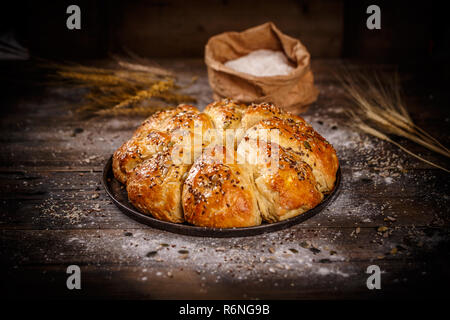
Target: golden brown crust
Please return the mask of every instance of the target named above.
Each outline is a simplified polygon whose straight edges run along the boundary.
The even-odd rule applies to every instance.
[[[161,131],[165,131],[166,125],[171,118],[180,114],[189,113],[200,113],[196,107],[189,105],[180,105],[173,109],[163,110],[165,111],[159,111],[147,118],[136,130],[133,135],[133,137],[140,135],[142,132],[146,132],[151,129],[156,129]]]
[[[208,115],[212,120],[216,129],[220,129],[224,130],[229,129],[236,129],[240,127],[240,122],[242,117],[242,113],[246,110],[246,105],[239,104],[232,100],[228,99],[225,99],[220,101],[214,102],[205,107],[204,113]]]
[[[263,103],[259,104],[253,104],[248,107],[245,111],[242,117],[242,129],[247,130],[262,120],[269,119],[275,117],[279,117],[285,113],[282,109],[270,103]]]
[[[131,203],[142,212],[153,216],[158,219],[178,223],[185,221],[181,205],[181,193],[184,180],[189,166],[184,164],[176,165],[171,161],[171,156],[169,152],[159,152],[149,159],[137,166],[128,179],[127,186],[128,197]]]
[[[258,205],[264,220],[270,222],[274,222],[287,219],[302,213],[316,206],[323,199],[323,194],[317,190],[316,183],[311,167],[301,159],[297,153],[288,151],[276,144],[270,144],[265,141],[249,140],[243,139],[238,148],[238,153],[247,159],[251,156],[259,157],[259,161],[249,166],[249,168],[252,172],[256,187],[256,194]]]
[[[256,202],[255,193],[251,179],[246,170],[237,164],[228,164],[224,163],[226,158],[224,146],[217,146],[208,150],[206,154],[197,159],[190,170],[184,186],[182,198],[185,217],[186,221],[195,225],[218,228],[245,227],[259,225],[261,222],[261,217]]]
[[[273,119],[263,120],[247,131],[247,137],[253,139],[257,139],[260,134],[261,130],[278,130],[279,134],[279,143],[284,149],[289,150],[291,149],[299,154],[302,160],[310,166],[317,181],[319,191],[324,192],[330,192],[334,187],[336,177],[336,173],[339,165],[336,153],[333,147],[320,135],[310,126],[305,122],[300,121],[296,119],[287,118],[283,119],[277,118],[271,118]]]
[[[210,131],[213,127],[213,124],[211,120],[207,115],[196,110],[187,110],[176,114],[168,119],[165,124],[165,131],[170,134],[172,143],[177,146],[184,147],[183,161],[186,163],[192,164],[195,158],[199,156],[204,148],[208,146],[211,140]]]
[[[132,172],[137,165],[157,152],[165,151],[172,146],[184,146],[187,148],[180,158],[180,161],[191,163],[196,156],[201,153],[201,150],[209,144],[208,130],[212,128],[212,123],[208,116],[198,111],[195,107],[188,105],[181,105],[174,109],[158,112],[144,121],[144,122],[135,132],[132,138],[121,146],[115,153],[113,157],[113,172],[117,180],[125,184],[128,176]]]
[[[170,137],[168,134],[152,129],[151,129],[131,139],[123,144],[113,155],[113,172],[117,180],[118,180],[122,183],[126,183],[127,177],[134,169],[137,165],[157,152],[162,151],[167,148],[170,141]]]
[[[246,106],[242,104],[239,104],[232,100],[228,99],[224,99],[210,104],[206,107],[204,112],[208,115],[213,122],[215,128],[213,136],[211,138],[215,144],[232,145],[236,148],[239,138],[243,136],[244,132],[241,126],[242,113],[246,110]]]
[[[263,219],[268,222],[280,221],[301,214],[317,205],[323,198],[323,194],[332,191],[339,163],[334,148],[301,117],[288,113],[272,104],[265,103],[246,106],[227,99],[209,104],[203,114],[193,106],[185,105],[157,113],[147,119],[135,132],[132,138],[121,146],[113,155],[113,171],[116,178],[127,185],[128,196],[132,204],[142,212],[166,221],[177,222],[185,221],[200,226],[220,228],[243,227],[259,225]],[[244,156],[260,154],[265,161],[254,163]],[[279,135],[272,145],[266,144],[274,133]],[[218,129],[219,133],[211,133],[211,129]],[[276,171],[272,165],[276,159]],[[231,136],[223,135],[229,131]]]

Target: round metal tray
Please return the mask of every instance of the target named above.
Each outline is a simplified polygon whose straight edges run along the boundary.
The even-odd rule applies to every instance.
[[[128,200],[127,192],[123,185],[114,178],[112,170],[112,156],[104,166],[102,183],[108,195],[120,210],[132,218],[140,222],[155,228],[180,234],[192,236],[213,237],[236,237],[251,236],[281,230],[302,222],[312,217],[324,209],[331,200],[335,198],[339,190],[341,182],[341,171],[339,167],[336,178],[335,188],[330,194],[326,195],[321,203],[312,209],[298,216],[282,221],[274,223],[264,223],[258,226],[251,227],[229,228],[212,228],[195,226],[185,223],[178,224],[159,220],[148,215],[140,213]]]

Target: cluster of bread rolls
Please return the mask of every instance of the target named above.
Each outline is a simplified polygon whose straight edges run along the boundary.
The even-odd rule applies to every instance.
[[[162,220],[178,223],[186,222],[199,226],[219,228],[246,227],[259,225],[264,221],[271,223],[294,217],[314,207],[321,202],[325,194],[333,190],[339,163],[334,148],[301,117],[288,113],[272,104],[265,103],[246,106],[227,99],[209,104],[203,112],[190,105],[181,105],[174,109],[159,112],[146,119],[135,132],[130,140],[126,142],[113,154],[113,171],[117,180],[125,184],[130,202],[141,212]]]

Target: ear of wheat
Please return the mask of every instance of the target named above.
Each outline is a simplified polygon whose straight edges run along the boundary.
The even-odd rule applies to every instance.
[[[446,157],[450,159],[450,150],[424,130],[414,124],[403,102],[401,95],[401,89],[397,72],[392,78],[382,76],[381,74],[375,73],[371,75],[367,75],[361,72],[352,72],[347,69],[343,69],[336,75],[348,95],[352,101],[354,106],[352,110],[345,110],[352,121],[352,126],[366,133],[386,141],[390,142],[409,154],[428,164],[448,172],[449,170],[422,157],[406,148],[399,143],[393,140],[389,135],[394,135],[405,138]]]
[[[114,57],[118,65],[111,68],[105,68],[71,64],[63,64],[49,63],[44,66],[50,71],[50,83],[55,83],[90,88],[84,98],[85,103],[76,109],[77,114],[85,117],[100,116],[141,115],[147,116],[158,110],[182,103],[194,103],[196,99],[180,92],[181,86],[177,84],[176,77],[171,72],[156,66],[145,65]]]

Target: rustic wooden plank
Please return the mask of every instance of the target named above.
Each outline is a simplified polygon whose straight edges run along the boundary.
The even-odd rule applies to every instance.
[[[4,202],[1,217],[1,229],[31,229],[35,230],[44,229],[104,229],[113,228],[117,229],[128,228],[145,228],[147,227],[129,218],[123,214],[110,201],[74,201],[65,203],[43,200],[45,201],[26,201]],[[362,227],[375,228],[385,225],[397,228],[404,226],[415,226],[419,227],[432,225],[449,226],[448,216],[445,215],[445,211],[435,212],[436,210],[433,203],[429,203],[418,208],[414,201],[404,201],[396,203],[389,199],[384,200],[383,204],[379,204],[380,199],[369,199],[360,203],[357,198],[349,198],[331,205],[321,213],[301,224],[303,228],[313,227],[326,228],[350,228],[350,232],[358,226]],[[395,223],[390,223],[387,217],[395,218]],[[342,210],[340,206],[347,206],[347,211]]]
[[[240,279],[225,274],[220,278],[216,275],[193,272],[189,270],[171,269],[158,270],[150,267],[146,268],[115,265],[111,266],[81,265],[82,275],[82,290],[67,290],[65,283],[67,279],[66,265],[30,266],[10,270],[6,273],[7,277],[1,288],[8,291],[8,298],[62,298],[152,299],[221,299],[225,300],[246,299],[330,299],[371,299],[442,298],[441,292],[445,292],[444,280],[429,272],[431,265],[424,262],[410,263],[406,269],[404,261],[379,261],[379,265],[382,271],[382,290],[368,290],[366,286],[367,275],[365,272],[368,265],[366,262],[353,262],[355,273],[351,278],[337,274],[324,272],[318,276],[308,277],[287,277],[271,274],[269,279],[256,277]],[[333,271],[341,268],[342,263],[336,263]],[[171,276],[166,275],[169,271]]]
[[[359,233],[353,233],[347,228],[324,228],[295,226],[290,229],[251,237],[233,238],[216,238],[184,236],[149,228],[145,229],[63,230],[2,230],[1,234],[2,240],[8,241],[9,246],[1,248],[5,262],[18,265],[37,264],[64,264],[76,261],[81,264],[92,263],[102,265],[118,264],[123,265],[161,264],[162,268],[168,265],[190,268],[199,267],[205,264],[213,268],[221,263],[222,268],[229,269],[228,264],[237,264],[243,267],[252,263],[255,268],[273,266],[283,270],[290,270],[275,265],[280,264],[300,267],[309,263],[324,263],[383,260],[410,260],[425,255],[433,256],[433,251],[438,250],[448,245],[448,228],[419,228],[412,226],[406,226],[395,229],[389,237],[385,237],[375,228],[360,228]],[[448,256],[450,252],[441,252],[442,257]],[[399,249],[395,254],[390,253],[393,248]]]
[[[2,240],[8,241],[12,248],[19,248],[19,253],[2,247],[3,256],[8,257],[7,265],[14,266],[8,273],[20,283],[30,277],[29,284],[41,288],[45,294],[70,295],[64,290],[65,268],[74,263],[81,267],[84,277],[83,295],[89,296],[159,298],[205,298],[209,293],[209,298],[277,298],[309,298],[338,293],[343,297],[372,294],[365,286],[367,265],[376,264],[382,267],[384,295],[394,292],[418,293],[425,284],[436,286],[428,281],[438,276],[434,273],[434,266],[448,258],[448,251],[437,255],[431,254],[449,243],[440,241],[439,237],[448,236],[448,230],[429,233],[414,228],[414,235],[407,241],[394,234],[381,244],[371,241],[377,237],[376,231],[363,228],[356,238],[340,230],[333,230],[334,236],[325,230],[295,228],[290,232],[280,232],[248,238],[226,239],[195,238],[168,234],[151,230],[132,230],[131,236],[127,230],[55,231],[2,231]],[[389,254],[393,247],[401,248],[395,255]],[[15,282],[15,291],[21,292],[21,287]],[[448,271],[439,276],[449,277]],[[307,249],[305,238],[311,246]],[[105,286],[112,290],[104,290]]]

